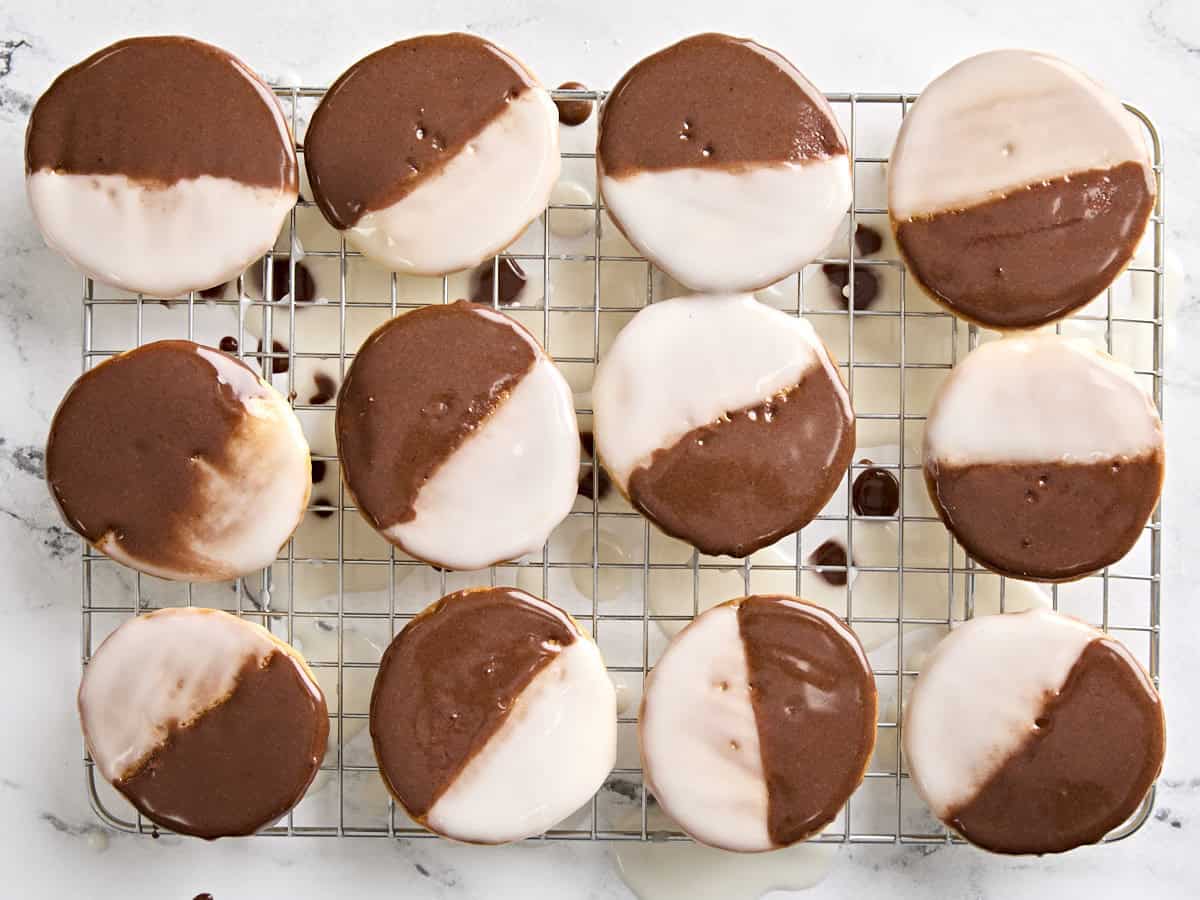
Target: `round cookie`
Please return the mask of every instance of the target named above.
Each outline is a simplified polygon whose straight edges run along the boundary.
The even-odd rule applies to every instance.
[[[825,98],[781,55],[751,41],[712,33],[692,36],[642,60],[625,74],[602,105],[596,157],[600,189],[610,215],[634,246],[676,280],[698,292],[748,291],[763,288],[798,270],[820,254],[836,233],[851,200],[851,167],[846,141]]]
[[[1018,329],[1042,325],[1070,314],[1103,291],[1130,262],[1155,203],[1155,176],[1139,124],[1113,95],[1065,62],[1044,54],[1021,50],[999,50],[975,56],[951,68],[927,86],[905,118],[890,159],[889,210],[898,245],[915,280],[930,296],[958,315],[991,329]]]
[[[641,310],[619,334],[598,365],[592,391],[596,450],[614,482],[636,507],[664,531],[710,555],[745,556],[806,525],[830,499],[845,473],[854,449],[854,414],[836,365],[809,323],[757,302],[751,295],[687,296],[655,303]]]
[[[401,315],[384,324],[361,347],[341,386],[336,417],[337,444],[346,484],[360,511],[382,535],[411,555],[447,569],[475,570],[537,551],[572,507],[579,482],[580,442],[570,387],[550,358],[526,329],[491,307],[462,301],[425,307]]]
[[[505,249],[545,207],[561,167],[558,152],[558,111],[548,92],[524,65],[494,44],[472,35],[457,33],[418,37],[392,44],[357,62],[333,84],[314,113],[305,136],[305,162],[315,201],[330,224],[343,233],[348,243],[381,264],[401,273],[438,275],[470,267]]]
[[[280,107],[268,87],[243,63],[222,49],[184,37],[146,37],[125,40],[107,47],[60,75],[34,106],[26,134],[25,157],[27,191],[32,210],[46,243],[91,277],[119,288],[166,298],[228,282],[269,249],[298,196],[298,167],[292,138]]]
[[[207,839],[252,834],[278,820],[300,801],[317,772],[325,752],[329,723],[325,698],[299,653],[261,627],[216,609],[174,608],[141,615],[124,623],[103,642],[85,668],[78,695],[79,714],[89,752],[101,774],[147,818],[166,829]]]
[[[1081,340],[1041,333],[986,343],[969,354],[951,373],[935,397],[926,423],[923,452],[925,477],[933,507],[969,555],[1000,574],[1040,581],[1064,581],[1079,578],[1117,561],[1134,546],[1157,503],[1163,481],[1165,461],[1162,426],[1153,402],[1130,369]]]
[[[962,624],[941,642],[925,664],[905,708],[904,751],[914,784],[937,817],[978,847],[1001,853],[1052,853],[1099,841],[1135,813],[1160,770],[1164,752],[1164,720],[1160,699],[1149,677],[1121,643],[1078,620],[1046,610],[980,617]]]
[[[877,690],[867,656],[851,630],[829,611],[791,596],[752,596],[727,602],[700,615],[673,639],[647,679],[640,717],[639,735],[645,782],[667,814],[697,841],[723,849],[744,852],[768,851],[808,838],[829,825],[863,779],[875,743]]]
[[[442,836],[473,843],[500,844],[540,834],[557,824],[588,801],[610,773],[616,754],[616,697],[597,645],[558,607],[515,588],[470,588],[448,595],[425,609],[398,634],[383,656],[371,701],[370,727],[381,774],[394,797],[413,819]]]
[[[123,564],[158,577],[187,581],[220,581],[242,576],[270,565],[303,517],[311,485],[309,448],[289,403],[241,361],[213,348],[177,339],[146,344],[106,361],[83,374],[65,395],[53,419],[46,449],[46,480],[65,520],[95,548]]]

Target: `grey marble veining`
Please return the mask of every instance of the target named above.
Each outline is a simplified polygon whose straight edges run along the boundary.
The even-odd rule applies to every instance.
[[[523,57],[551,84],[570,79],[609,86],[630,62],[686,33],[711,28],[758,37],[786,52],[817,84],[828,90],[915,90],[966,55],[996,46],[1030,46],[1059,54],[1086,69],[1155,117],[1166,146],[1168,240],[1190,274],[1200,270],[1195,233],[1200,224],[1200,116],[1200,5],[1187,0],[986,3],[939,0],[915,4],[870,0],[810,8],[794,2],[655,4],[620,1],[584,4],[535,0],[436,2],[418,5],[372,2],[353,5],[216,0],[203,6],[135,1],[119,11],[107,4],[26,3],[0,8],[0,379],[4,394],[0,435],[0,678],[8,688],[0,762],[0,813],[6,896],[185,898],[206,890],[219,899],[272,896],[629,898],[607,846],[533,844],[497,850],[452,846],[440,841],[259,839],[209,844],[172,838],[153,840],[108,833],[95,822],[85,800],[74,699],[79,669],[79,542],[61,524],[41,480],[42,446],[55,405],[80,368],[80,278],[39,239],[25,203],[22,170],[23,130],[32,102],[58,72],[104,44],[129,34],[185,32],[229,48],[277,80],[328,83],[346,64],[387,41],[419,32],[463,28],[496,39]],[[1200,705],[1191,686],[1200,678],[1200,606],[1192,586],[1200,471],[1188,459],[1200,436],[1200,325],[1200,306],[1189,274],[1171,316],[1165,403],[1171,459],[1165,505],[1162,680],[1169,721],[1169,754],[1152,818],[1136,836],[1120,844],[1049,859],[1002,859],[962,847],[857,847],[841,850],[828,878],[805,896],[1111,897],[1134,891],[1157,897],[1194,896],[1200,882],[1200,758]]]

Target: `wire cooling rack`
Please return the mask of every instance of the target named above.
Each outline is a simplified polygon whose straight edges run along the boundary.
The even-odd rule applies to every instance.
[[[383,275],[383,291],[358,290],[355,271],[369,264],[337,237],[326,247],[302,246],[297,221],[317,214],[306,190],[270,260],[237,280],[235,294],[164,301],[123,294],[86,279],[83,298],[83,368],[151,339],[183,337],[215,343],[221,331],[238,340],[238,355],[261,368],[292,400],[310,435],[314,462],[330,470],[317,487],[307,520],[270,570],[223,585],[177,585],[131,572],[85,547],[82,563],[82,661],[85,666],[102,637],[134,614],[165,606],[194,605],[229,609],[300,645],[330,701],[331,737],[324,765],[304,801],[265,835],[429,837],[387,798],[369,747],[366,702],[381,650],[413,614],[440,595],[471,583],[517,583],[565,606],[598,639],[622,699],[617,767],[591,802],[544,838],[606,840],[685,840],[644,791],[636,750],[636,713],[642,682],[672,632],[705,607],[747,592],[787,591],[824,601],[849,620],[869,648],[881,697],[877,749],[862,787],[819,841],[887,844],[956,842],[913,792],[899,752],[904,698],[923,651],[952,625],[974,615],[1028,604],[1029,590],[978,569],[955,545],[926,502],[921,471],[920,434],[931,387],[987,334],[963,325],[912,290],[893,246],[863,255],[852,238],[860,224],[873,223],[886,233],[886,201],[878,189],[895,132],[915,94],[828,94],[849,139],[854,165],[854,201],[839,258],[818,260],[772,295],[774,304],[809,318],[838,357],[858,414],[860,451],[838,498],[804,531],[743,561],[705,557],[668,541],[616,496],[596,501],[584,496],[538,558],[465,576],[437,572],[372,539],[344,493],[331,443],[312,439],[334,415],[328,396],[302,396],[308,365],[342,376],[356,349],[355,319],[368,312],[372,325],[411,307],[457,299],[461,285],[451,277],[431,280],[414,300],[411,282]],[[639,305],[664,296],[664,279],[628,247],[601,239],[614,234],[599,202],[556,203],[506,255],[540,276],[540,299],[524,300],[515,314],[538,334],[574,385],[582,426],[590,422],[589,376],[607,341]],[[1150,118],[1130,107],[1145,129],[1159,187],[1147,241],[1124,279],[1135,283],[1128,302],[1116,286],[1057,330],[1087,336],[1135,366],[1162,411],[1164,329],[1164,240],[1162,147]],[[1131,557],[1088,579],[1046,590],[1045,603],[1087,619],[1125,641],[1159,683],[1161,512],[1157,512]],[[859,516],[848,499],[853,480],[867,465],[861,454],[871,445],[882,446],[872,464],[892,472],[901,485],[899,513],[883,519]],[[97,773],[84,751],[89,802],[102,822],[119,831],[158,835],[159,829],[136,813]],[[327,267],[323,338],[318,349],[304,347],[306,304],[296,303],[299,262]],[[275,89],[298,137],[323,89],[290,87]],[[871,307],[854,310],[860,271],[870,271],[889,296]],[[556,239],[552,216],[585,217],[588,235],[565,247]],[[813,562],[812,551],[831,536],[844,546],[849,566]],[[610,291],[613,270],[645,291],[636,305]],[[1135,816],[1107,839],[1115,841],[1136,831],[1151,813],[1153,791]],[[564,169],[594,170],[592,151],[563,151]],[[605,92],[555,91],[558,99],[602,100]],[[840,272],[844,300],[830,304],[828,285]],[[557,290],[559,275],[570,271],[577,296]],[[594,497],[601,493],[600,472],[585,466]],[[499,277],[493,277],[493,302],[499,305]]]

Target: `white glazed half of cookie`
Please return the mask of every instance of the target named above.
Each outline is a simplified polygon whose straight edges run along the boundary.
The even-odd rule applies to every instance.
[[[904,753],[914,783],[936,816],[976,845],[1002,853],[1051,853],[1098,841],[1134,814],[1160,770],[1164,751],[1164,724],[1161,702],[1149,677],[1120,642],[1077,620],[1045,609],[973,619],[957,628],[939,644],[923,668],[905,708]]]
[[[699,292],[753,291],[776,282],[816,258],[832,240],[851,200],[851,166],[845,139],[825,98],[782,55],[748,40],[710,33],[694,36],[647,57],[626,73],[604,102],[599,123],[597,163],[600,188],[610,215],[634,246],[681,283]]]
[[[360,511],[383,536],[413,556],[448,569],[475,570],[539,550],[555,526],[569,513],[578,487],[580,443],[571,390],[553,362],[526,328],[492,308],[460,300],[454,304],[429,306],[396,317],[377,330],[359,350],[340,390],[336,422],[338,450],[346,483]]]
[[[468,268],[504,249],[545,207],[560,171],[557,110],[547,91],[522,63],[491,43],[472,35],[458,33],[418,37],[392,44],[357,62],[332,85],[314,114],[305,137],[305,162],[315,199],[326,218],[357,249],[390,269],[415,274],[437,275]]]
[[[304,515],[311,485],[309,450],[298,420],[285,399],[242,362],[216,349],[187,341],[157,341],[117,356],[84,373],[64,396],[52,423],[46,449],[46,480],[66,522],[100,551],[126,565],[163,578],[187,581],[219,581],[245,575],[271,564]]]
[[[471,843],[500,844],[540,834],[576,811],[599,789],[613,766],[616,750],[616,694],[597,647],[568,615],[552,604],[514,588],[475,588],[448,595],[418,614],[393,641],[383,657],[371,701],[370,726],[381,774],[393,795],[413,818],[441,835]]]
[[[621,331],[598,365],[592,392],[596,449],[603,464],[630,502],[667,533],[692,544],[706,554],[744,556],[806,525],[833,495],[849,464],[854,444],[854,415],[836,365],[808,322],[758,303],[751,295],[685,296],[648,305]]]
[[[1158,501],[1165,469],[1164,434],[1154,403],[1130,369],[1082,340],[1042,334],[1002,339],[979,346],[955,368],[935,398],[925,426],[924,473],[934,507],[969,555],[1001,574],[1034,580],[1063,581],[1081,577],[1119,560],[1134,546]]]
[[[754,596],[730,601],[703,613],[674,638],[647,679],[638,731],[646,783],[664,809],[690,836],[713,847],[755,853],[786,846],[816,834],[833,820],[863,778],[874,747],[877,703],[874,677],[862,647],[850,629],[829,611],[792,596]]]
[[[325,698],[298,652],[261,627],[221,611],[195,608],[157,610],[124,623],[103,642],[87,665],[78,694],[79,713],[89,751],[99,772],[153,822],[178,832],[206,838],[251,834],[279,819],[301,799],[323,759],[329,727]]]
[[[892,153],[889,171],[889,208],[898,243],[912,275],[927,293],[957,314],[991,328],[1013,329],[1037,326],[1068,315],[1101,293],[1131,260],[1155,202],[1156,184],[1147,148],[1138,123],[1117,98],[1069,64],[1045,54],[1021,50],[999,50],[972,57],[939,76],[923,92],[905,118]]]
[[[219,48],[180,36],[127,39],[104,49],[60,75],[33,108],[26,137],[27,190],[33,213],[46,242],[88,275],[116,287],[166,298],[228,282],[270,248],[298,194],[298,168],[292,139],[280,107],[267,86],[242,62]]]

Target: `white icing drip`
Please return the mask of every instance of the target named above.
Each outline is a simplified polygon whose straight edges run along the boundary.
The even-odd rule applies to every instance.
[[[539,549],[557,524],[569,513],[576,494],[580,460],[580,444],[570,388],[556,366],[538,349],[538,360],[533,369],[519,381],[506,400],[459,447],[421,488],[415,502],[416,518],[387,528],[386,535],[413,555],[437,565],[460,570],[476,570],[498,562],[515,559]]]
[[[968,801],[1028,737],[1049,696],[1059,691],[1084,648],[1102,633],[1077,620],[1042,608],[1024,612],[980,617],[960,625],[940,643],[925,663],[905,708],[904,751],[913,782],[935,814],[943,818]]]
[[[611,475],[625,489],[632,471],[646,463],[656,449],[668,447],[692,429],[715,422],[726,413],[755,405],[798,383],[806,373],[828,363],[828,356],[809,323],[758,303],[751,295],[688,296],[656,303],[640,311],[620,333],[598,365],[592,392],[597,449]],[[836,372],[830,373],[840,387]]]
[[[749,676],[735,605],[722,605],[704,613],[674,638],[646,681],[640,728],[641,749],[646,782],[665,812],[695,839],[714,847],[745,852],[769,850],[775,846],[768,833],[768,797],[755,716],[750,697]]]
[[[79,175],[40,170],[26,178],[30,205],[46,243],[91,277],[118,288],[168,298],[231,280],[272,246],[286,216],[295,204],[297,192],[251,186],[229,178],[206,176],[183,180],[166,187],[150,187],[120,175]]]
[[[194,608],[164,609],[126,621],[99,646],[84,672],[78,697],[82,726],[91,755],[102,775],[111,782],[131,772],[166,739],[170,722],[187,723],[225,699],[234,690],[240,669],[251,659],[262,660],[280,646],[261,627],[216,610]]]
[[[1001,196],[1009,190],[1087,170],[1108,168],[1133,160],[1150,167],[1148,151],[1137,121],[1112,94],[1067,63],[1045,54],[1021,50],[1000,50],[981,54],[959,63],[928,85],[903,121],[890,162],[889,207],[896,220],[964,207]]]
[[[1139,454],[1163,446],[1162,426],[1152,401],[1131,370],[1083,340],[1043,334],[1010,337],[981,345],[957,365],[936,396],[925,427],[924,458],[946,464],[1043,462],[1086,463]]]
[[[467,268],[503,250],[545,208],[560,171],[557,110],[547,91],[533,87],[509,103],[505,111],[468,142],[437,174],[432,175],[401,200],[385,208],[369,212],[344,233],[348,243],[382,265],[401,273],[438,275]]]
[[[303,517],[311,487],[310,452],[299,421],[284,398],[272,388],[266,395],[246,400],[246,415],[229,440],[227,463],[221,471],[202,459],[195,463],[198,513],[180,526],[176,538],[184,543],[189,562],[176,569],[130,554],[111,531],[95,543],[98,550],[126,565],[161,578],[200,582],[223,581],[269,567]],[[200,354],[217,352],[199,347]]]
[[[616,694],[595,643],[580,635],[521,692],[504,723],[431,808],[426,820],[432,829],[454,839],[479,843],[503,843],[541,834],[583,806],[603,783],[616,760]]]
[[[820,254],[835,235],[851,200],[850,164],[845,154],[829,158],[790,163],[752,166],[737,172],[692,168],[640,172],[617,178],[601,174],[600,185],[604,200],[632,244],[681,283],[697,291],[722,292],[759,289],[794,273]]]

